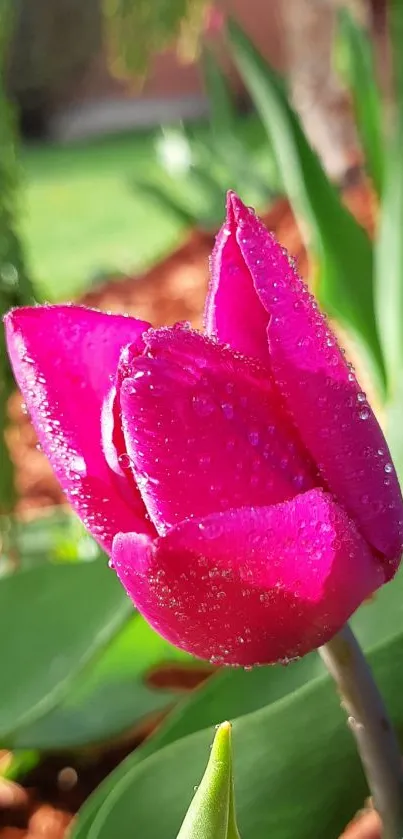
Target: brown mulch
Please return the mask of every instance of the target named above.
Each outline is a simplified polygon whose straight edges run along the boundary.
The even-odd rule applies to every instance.
[[[76,755],[58,755],[47,758],[25,779],[23,787],[0,781],[0,839],[65,839],[72,818],[87,796],[136,744],[133,740],[129,744],[99,752]],[[194,231],[169,257],[143,275],[117,282],[112,280],[101,287],[88,292],[79,302],[108,311],[130,313],[155,325],[170,324],[179,321],[189,321],[196,327],[201,326],[201,316],[208,280],[208,258],[214,242],[213,235]],[[16,469],[16,479],[19,496],[17,512],[29,516],[64,502],[63,495],[42,452],[36,448],[36,437],[28,418],[22,409],[20,396],[16,393],[10,401],[9,411],[11,423],[8,438]],[[309,270],[308,258],[287,199],[279,199],[264,218],[267,225],[295,258],[301,274],[307,278]],[[344,188],[345,201],[363,225],[372,233],[375,219],[375,207],[373,197],[367,185],[359,178]],[[363,818],[349,826],[343,839],[379,839],[379,825],[376,814],[367,811]]]

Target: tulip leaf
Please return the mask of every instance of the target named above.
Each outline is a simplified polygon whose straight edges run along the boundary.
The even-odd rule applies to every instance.
[[[374,50],[368,34],[358,23],[347,7],[343,6],[339,11],[339,23],[335,54],[337,67],[352,95],[357,127],[365,157],[365,165],[374,185],[377,194],[381,195],[382,190],[385,155],[382,119],[382,103],[376,77]]]
[[[384,368],[375,318],[373,286],[373,256],[371,243],[367,234],[342,203],[336,189],[328,178],[316,154],[309,144],[296,113],[288,101],[284,87],[275,71],[266,63],[246,35],[235,23],[229,24],[229,38],[236,65],[263,121],[282,177],[284,188],[301,226],[301,231],[319,268],[317,295],[324,309],[354,334],[357,339],[380,389],[384,387]]]
[[[19,749],[66,749],[103,741],[121,734],[134,726],[153,713],[174,706],[181,696],[181,676],[186,677],[191,669],[196,676],[210,673],[210,667],[196,664],[189,655],[175,648],[154,632],[139,614],[131,608],[133,614],[100,657],[82,673],[72,685],[62,702],[31,724],[18,730],[13,737],[13,747]],[[176,665],[178,687],[156,689],[147,677],[151,673],[166,668],[168,664]]]
[[[73,679],[110,640],[126,620],[132,607],[116,579],[103,561],[70,565],[43,565],[0,579],[0,623],[2,683],[0,694],[0,741],[3,747],[12,742],[15,733],[21,726],[33,722],[57,704],[66,693]]]
[[[192,801],[178,835],[177,839],[240,839],[236,824],[234,801],[231,741],[231,726],[228,721],[218,726],[212,747],[206,771]]]
[[[395,81],[396,111],[394,118],[394,131],[389,143],[385,176],[385,183],[379,232],[376,250],[375,276],[376,300],[376,311],[388,378],[388,395],[395,403],[398,398],[399,381],[403,364],[403,332],[402,328],[403,308],[403,239],[402,235],[403,215],[403,163],[402,154],[403,132],[403,63],[402,50],[403,26],[403,6],[400,0],[391,0],[390,12],[391,41],[393,45],[393,60]]]
[[[388,156],[385,177],[385,183],[379,232],[375,253],[375,274],[377,314],[388,379],[388,396],[395,400],[399,377],[403,364],[403,332],[402,328],[403,308],[403,239],[402,235],[403,221],[403,160],[401,152],[403,136],[403,130],[400,138],[394,142]]]
[[[209,101],[210,117],[210,127],[213,134],[219,142],[225,142],[228,138],[232,139],[236,128],[236,113],[230,88],[225,75],[221,69],[215,57],[211,48],[205,48],[202,58],[202,65],[204,82]]]
[[[387,432],[387,440],[398,476],[401,486],[403,486],[403,438],[402,427],[403,405],[403,375],[401,373],[397,381],[394,394],[387,406],[387,416],[386,420]]]
[[[178,705],[152,738],[138,749],[111,774],[85,804],[79,816],[72,839],[106,839],[107,833],[103,831],[104,819],[112,806],[121,811],[123,820],[128,797],[142,762],[146,762],[157,753],[166,753],[172,744],[196,732],[212,726],[225,715],[232,719],[259,716],[260,708],[273,709],[271,713],[288,701],[293,704],[295,696],[304,696],[305,686],[310,683],[321,685],[324,671],[321,659],[314,653],[285,667],[256,668],[250,671],[238,669],[227,669],[219,671],[214,677]],[[398,638],[403,648],[403,570],[392,583],[381,589],[370,603],[364,603],[352,619],[352,626],[364,648],[369,651],[382,642],[387,655],[390,646]],[[301,765],[311,760],[309,738],[300,753],[292,754],[292,737],[288,752],[290,761],[300,761]],[[403,725],[403,710],[399,707],[399,720]],[[299,707],[298,702],[294,710],[298,721]],[[253,766],[253,753],[248,758],[249,764]],[[268,754],[272,746],[267,743]],[[241,826],[242,835],[246,835]]]

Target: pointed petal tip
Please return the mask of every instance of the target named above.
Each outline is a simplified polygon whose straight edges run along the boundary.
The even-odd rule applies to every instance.
[[[227,223],[232,222],[237,223],[239,219],[240,215],[241,215],[248,211],[245,205],[237,194],[237,193],[232,190],[228,190],[227,195],[226,203],[227,219]]]

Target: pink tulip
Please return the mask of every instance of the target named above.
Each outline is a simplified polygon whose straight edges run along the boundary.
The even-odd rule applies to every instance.
[[[139,610],[158,631],[176,645],[216,662],[246,666],[298,657],[326,642],[344,623],[363,600],[394,575],[399,564],[403,537],[403,503],[397,479],[383,434],[329,326],[282,248],[235,195],[229,194],[226,224],[219,233],[212,259],[212,279],[206,306],[206,336],[183,326],[153,330],[148,323],[73,306],[48,306],[15,310],[6,319],[8,346],[14,370],[44,449],[72,505],[90,531],[112,557],[113,567]]]

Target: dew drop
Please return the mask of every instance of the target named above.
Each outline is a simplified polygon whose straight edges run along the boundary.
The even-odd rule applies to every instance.
[[[250,431],[248,434],[248,439],[251,445],[256,447],[259,443],[259,432],[257,431]]]
[[[211,399],[207,396],[198,394],[193,397],[192,402],[193,408],[196,413],[200,416],[205,417],[210,415],[214,410],[215,406]]]
[[[386,463],[384,467],[384,471],[388,474],[392,473],[393,469],[393,467],[391,463]]]
[[[118,456],[118,462],[123,469],[127,469],[130,467],[131,461],[130,456],[126,453],[124,453]]]
[[[362,420],[367,420],[369,417],[369,413],[368,409],[362,409],[359,413],[359,418]]]
[[[234,409],[232,404],[230,403],[222,403],[221,407],[224,414],[227,419],[232,419],[234,416]]]

